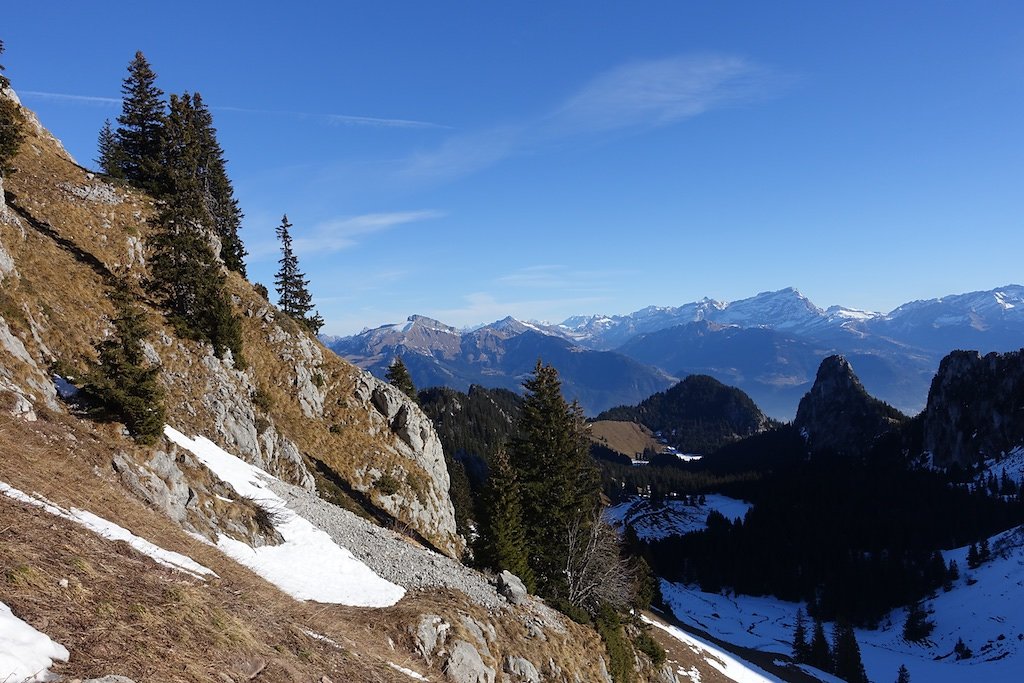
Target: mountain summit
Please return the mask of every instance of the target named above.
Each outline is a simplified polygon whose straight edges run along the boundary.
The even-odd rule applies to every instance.
[[[812,449],[818,451],[832,451],[840,454],[855,455],[865,453],[876,438],[907,419],[902,413],[869,395],[854,372],[849,362],[843,356],[833,355],[823,360],[818,370],[814,385],[800,402],[793,425],[804,435]]]

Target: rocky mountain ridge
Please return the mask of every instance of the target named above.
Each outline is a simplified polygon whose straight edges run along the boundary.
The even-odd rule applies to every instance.
[[[649,367],[616,362],[614,382],[607,382],[608,363],[566,363],[559,369],[578,390],[591,413],[616,405],[638,402],[637,390],[651,385],[651,370],[670,378],[703,373],[748,392],[772,418],[791,420],[801,397],[811,388],[820,360],[836,353],[850,359],[859,369],[860,377],[870,392],[910,415],[924,409],[928,386],[942,356],[956,348],[976,348],[983,352],[1015,350],[1024,346],[1024,286],[1008,285],[997,289],[907,303],[886,314],[835,306],[822,310],[793,287],[732,302],[707,299],[676,307],[648,307],[624,316],[574,316],[558,325],[520,321],[510,318],[467,332],[414,315],[406,325],[389,325],[346,338],[331,338],[327,344],[339,354],[381,376],[393,356],[402,355],[418,386],[444,385],[464,390],[472,383],[518,390],[519,367],[506,367],[501,349],[515,346],[525,356],[565,355],[566,350],[610,352]],[[593,389],[603,380],[602,394],[593,396]],[[599,367],[606,378],[589,375]]]

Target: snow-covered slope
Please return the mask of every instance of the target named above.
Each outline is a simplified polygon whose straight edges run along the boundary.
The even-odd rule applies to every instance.
[[[58,680],[58,677],[47,671],[56,661],[67,661],[69,655],[68,650],[14,615],[6,604],[0,601],[0,682],[21,683]]]
[[[990,538],[993,559],[977,569],[967,569],[967,547],[943,552],[945,562],[956,560],[962,575],[949,593],[940,591],[924,603],[936,628],[926,644],[909,643],[901,637],[906,612],[901,609],[891,613],[878,630],[857,629],[856,633],[868,677],[873,681],[895,680],[898,668],[903,665],[908,668],[912,680],[939,683],[968,680],[996,683],[1021,681],[1024,670],[1024,529],[1017,528]],[[714,634],[731,643],[768,652],[790,654],[797,609],[805,606],[772,598],[704,593],[696,588],[662,581],[662,593],[678,620]],[[973,651],[973,657],[957,661],[954,651],[959,638]]]
[[[711,511],[717,511],[730,520],[744,517],[751,507],[749,503],[718,494],[707,494],[704,504],[690,504],[681,500],[672,500],[657,502],[639,498],[608,508],[605,513],[606,520],[614,526],[621,528],[627,525],[632,526],[640,540],[651,541],[701,530],[705,528],[708,515]]]
[[[405,593],[404,589],[382,578],[353,556],[351,552],[335,543],[329,535],[287,507],[283,500],[267,486],[275,477],[227,453],[203,437],[189,438],[171,427],[165,427],[164,434],[174,443],[190,451],[215,474],[233,487],[242,496],[249,498],[268,512],[276,529],[285,540],[282,544],[254,548],[224,535],[218,537],[217,548],[298,599],[355,606],[381,607],[395,604]]]

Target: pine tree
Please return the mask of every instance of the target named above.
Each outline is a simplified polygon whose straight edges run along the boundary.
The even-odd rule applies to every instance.
[[[217,356],[229,350],[238,364],[242,362],[241,322],[234,313],[226,288],[226,279],[210,245],[211,219],[203,204],[199,175],[201,154],[194,117],[195,112],[190,95],[170,97],[170,109],[166,120],[162,167],[159,185],[163,191],[160,220],[161,228],[154,237],[154,253],[151,263],[151,287],[168,310],[169,318],[180,334],[212,343]]]
[[[245,276],[244,246],[238,234],[243,216],[227,173],[223,150],[217,140],[213,119],[200,94],[192,95],[192,104],[196,139],[199,146],[199,160],[198,177],[205,205],[210,214],[213,231],[221,242],[220,256],[227,268]]]
[[[490,474],[484,494],[483,530],[480,546],[480,563],[498,570],[507,570],[518,576],[530,590],[535,590],[535,581],[526,556],[528,551],[522,515],[519,480],[506,451],[500,447],[491,460]]]
[[[898,671],[898,676],[895,683],[910,683],[910,675],[908,670],[905,665],[901,665]]]
[[[526,392],[518,426],[519,436],[512,443],[513,460],[520,473],[524,524],[529,552],[529,561],[542,595],[558,599],[566,598],[565,568],[567,559],[566,534],[583,532],[598,504],[599,484],[590,458],[586,423],[578,404],[568,405],[561,394],[561,384],[556,370],[538,361],[533,374],[524,384]]]
[[[805,616],[801,607],[797,614],[792,647],[793,657],[797,662],[802,663],[807,662],[810,654],[806,631]]]
[[[418,400],[417,393],[410,374],[400,356],[396,356],[387,371],[386,376],[387,381],[401,391],[412,400],[418,404]]]
[[[141,344],[150,332],[143,313],[132,301],[123,282],[112,295],[115,306],[114,333],[97,345],[99,366],[90,373],[84,388],[85,394],[99,404],[101,411],[123,421],[134,438],[141,443],[148,444],[154,443],[162,432],[165,416],[162,389],[157,380],[161,368],[146,363]]]
[[[165,106],[163,100],[163,91],[156,87],[156,75],[140,50],[128,66],[128,75],[122,83],[122,113],[118,118],[119,126],[115,134],[122,154],[120,161],[123,175],[129,182],[137,187],[156,193],[160,190],[159,182],[162,176],[160,164],[163,160],[163,130],[165,115]]]
[[[826,672],[831,672],[833,664],[833,659],[829,644],[825,634],[822,622],[817,618],[815,618],[813,635],[809,648],[809,652],[807,663],[814,667]]]
[[[9,162],[17,153],[24,139],[24,118],[17,104],[12,100],[5,97],[0,97],[0,178],[14,170],[9,167]],[[0,64],[0,89],[8,87],[10,82],[2,73],[4,69]],[[3,42],[0,40],[0,56],[4,50]]]
[[[323,324],[323,320],[318,313],[308,316],[313,307],[311,296],[308,290],[309,282],[299,268],[298,259],[293,250],[292,239],[289,230],[293,226],[288,221],[287,215],[283,215],[281,224],[276,231],[277,236],[281,243],[282,256],[279,260],[280,267],[275,277],[275,286],[279,295],[278,305],[283,312],[305,326],[315,335]]]
[[[113,178],[123,178],[123,156],[119,142],[109,119],[106,119],[98,137],[97,147],[98,155],[96,162],[101,172]]]
[[[10,83],[9,79],[3,74],[5,67],[0,63],[0,89],[4,89],[9,87]],[[4,42],[0,39],[0,56],[2,56],[5,50]]]
[[[976,569],[980,564],[980,560],[978,548],[976,543],[972,543],[969,548],[967,555],[967,564],[969,569]]]
[[[903,630],[903,638],[908,641],[918,643],[924,642],[932,632],[936,624],[930,621],[922,603],[919,601],[912,604],[908,609],[907,615]]]
[[[868,683],[861,656],[859,645],[852,627],[846,623],[840,622],[834,627],[834,644],[833,648],[834,658],[834,674],[848,683]]]

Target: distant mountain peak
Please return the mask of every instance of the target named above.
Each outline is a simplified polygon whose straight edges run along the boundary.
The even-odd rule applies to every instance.
[[[876,438],[907,418],[899,411],[870,396],[855,373],[849,361],[843,355],[831,355],[821,361],[812,389],[800,400],[794,424],[805,436],[811,449],[854,455],[865,453]]]

